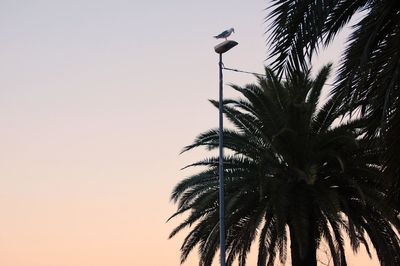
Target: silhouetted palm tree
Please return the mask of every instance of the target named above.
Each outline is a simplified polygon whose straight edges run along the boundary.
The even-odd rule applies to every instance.
[[[244,97],[239,99],[228,99],[224,101],[225,114],[235,127],[224,131],[224,146],[229,152],[224,160],[225,170],[227,250],[227,264],[231,265],[236,258],[240,265],[245,265],[247,255],[253,242],[258,238],[258,265],[272,265],[278,257],[283,263],[286,259],[286,250],[289,239],[292,265],[317,265],[316,252],[322,240],[327,242],[335,266],[346,265],[344,246],[344,235],[349,238],[353,250],[357,251],[362,243],[369,253],[368,237],[370,239],[383,265],[400,265],[400,253],[399,240],[393,228],[399,226],[394,209],[382,203],[387,195],[379,184],[380,165],[378,160],[380,151],[373,145],[367,145],[363,138],[363,120],[356,120],[338,125],[335,121],[344,114],[337,109],[334,101],[330,100],[317,109],[321,91],[330,71],[330,66],[325,66],[313,81],[308,70],[305,74],[289,69],[286,82],[281,82],[271,70],[266,70],[267,78],[258,78],[258,85],[231,86]],[[189,253],[197,246],[200,254],[200,265],[210,266],[219,246],[218,185],[218,157],[210,157],[189,166],[201,166],[204,170],[183,180],[174,188],[171,198],[178,203],[178,209],[172,217],[186,213],[188,217],[171,233],[170,238],[185,228],[190,228],[181,248],[181,262],[185,261]],[[211,130],[199,135],[192,145],[185,147],[184,152],[200,146],[211,150],[218,148],[218,130]],[[217,107],[219,103],[211,101]]]
[[[337,85],[334,90],[336,96],[342,104],[342,108],[354,109],[360,107],[364,115],[368,120],[368,132],[369,136],[380,135],[387,150],[385,154],[385,178],[397,186],[396,192],[400,194],[400,54],[400,1],[396,0],[304,0],[300,1],[286,0],[273,0],[270,9],[269,21],[271,22],[270,35],[273,52],[274,64],[277,69],[283,69],[294,62],[304,66],[321,44],[325,46],[329,44],[338,32],[355,16],[359,18],[358,22],[352,29],[337,77]]]

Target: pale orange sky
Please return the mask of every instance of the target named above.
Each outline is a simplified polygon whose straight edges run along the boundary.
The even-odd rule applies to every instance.
[[[179,248],[183,235],[167,241],[168,233],[180,220],[164,223],[176,208],[169,200],[169,194],[176,183],[191,172],[178,169],[205,155],[202,151],[179,155],[180,150],[203,130],[217,126],[217,112],[206,100],[217,97],[217,55],[212,51],[216,42],[211,36],[229,27],[235,27],[236,32],[233,36],[240,44],[224,58],[225,66],[261,72],[267,55],[264,32],[266,28],[264,22],[266,1],[195,1],[61,0],[1,0],[0,5],[0,231],[0,266],[168,266],[179,265]],[[254,80],[251,76],[227,72],[224,77],[227,83],[245,84]],[[335,46],[316,61],[317,65],[338,58],[338,48]],[[185,265],[197,265],[197,256],[195,252]],[[349,265],[369,265],[356,262]]]

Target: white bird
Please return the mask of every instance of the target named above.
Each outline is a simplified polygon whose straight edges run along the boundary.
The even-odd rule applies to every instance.
[[[218,39],[225,38],[227,40],[228,37],[233,33],[234,33],[234,28],[230,28],[229,30],[226,30],[221,33],[218,35],[214,36],[214,38]]]

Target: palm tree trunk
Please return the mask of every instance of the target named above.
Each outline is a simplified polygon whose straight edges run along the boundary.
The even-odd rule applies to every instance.
[[[308,244],[306,250],[301,255],[300,248],[300,244],[304,241],[299,241],[298,237],[294,234],[294,228],[289,224],[290,237],[291,245],[291,254],[292,266],[316,266],[317,264],[316,252],[317,246],[315,233],[314,228],[314,222],[311,218],[309,223],[308,228],[304,228],[304,230],[308,231],[308,240],[307,238]]]

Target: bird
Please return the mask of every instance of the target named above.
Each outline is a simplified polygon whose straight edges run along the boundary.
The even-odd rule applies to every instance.
[[[227,40],[228,37],[233,33],[234,33],[234,28],[230,28],[230,29],[224,31],[218,35],[214,36],[214,38],[218,39],[225,38]]]

